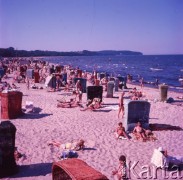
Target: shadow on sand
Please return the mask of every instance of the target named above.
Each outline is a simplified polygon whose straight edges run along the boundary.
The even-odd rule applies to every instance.
[[[49,116],[54,115],[52,114],[40,114],[34,113],[30,113],[29,114],[25,114],[19,118],[22,119],[39,119]]]
[[[101,109],[94,109],[93,112],[110,112],[111,110],[112,109],[107,110]]]
[[[39,164],[23,165],[18,167],[18,173],[10,177],[13,178],[27,177],[40,176],[44,176],[51,173],[52,165],[52,163],[39,163]]]
[[[98,150],[95,148],[85,147],[83,150]]]
[[[178,126],[174,126],[166,124],[160,124],[154,123],[156,124],[149,124],[149,128],[153,131],[166,131],[171,130],[182,131],[183,129],[182,128]]]
[[[110,105],[108,106],[113,105],[118,105],[120,103],[103,103],[102,105],[106,106]]]

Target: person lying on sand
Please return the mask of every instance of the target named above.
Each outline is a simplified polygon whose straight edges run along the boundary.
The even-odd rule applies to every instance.
[[[57,141],[54,141],[54,140],[50,142],[48,142],[48,145],[52,145],[58,147],[63,150],[65,149],[70,150],[77,150],[75,151],[83,150],[85,146],[84,143],[86,142],[82,139],[81,139],[77,142],[67,143],[63,144]]]
[[[66,102],[65,98],[60,99],[62,100],[57,100],[59,103],[58,102],[57,107],[68,108],[74,107],[81,106],[80,101],[76,101],[77,95],[76,91],[73,91],[73,94],[75,97],[69,99],[71,100],[67,101]]]
[[[91,101],[92,100],[88,100],[88,103],[86,108],[80,109],[82,111],[88,110],[88,109],[92,110],[99,109],[101,106],[101,99],[99,98],[95,98]]]
[[[120,122],[119,121],[118,126],[115,132],[116,136],[117,139],[124,138],[128,139],[129,141],[130,139],[127,134],[124,127],[123,126],[122,122]]]
[[[76,103],[76,100],[72,98],[71,97],[70,101],[66,102],[60,102],[58,99],[59,103],[58,102],[57,107],[66,108],[77,107],[79,105],[77,101]]]

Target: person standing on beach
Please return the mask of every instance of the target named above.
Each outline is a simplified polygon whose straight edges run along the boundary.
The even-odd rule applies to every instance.
[[[142,90],[144,86],[144,81],[143,76],[140,80],[140,85]]]
[[[78,94],[79,98],[79,102],[83,101],[82,100],[82,85],[80,80],[77,80],[76,85],[76,91]]]
[[[159,83],[159,79],[157,77],[156,80],[155,84],[158,88]]]
[[[118,115],[118,119],[120,116],[120,112],[122,112],[122,119],[124,115],[124,98],[125,92],[123,91],[119,97],[119,106]]]

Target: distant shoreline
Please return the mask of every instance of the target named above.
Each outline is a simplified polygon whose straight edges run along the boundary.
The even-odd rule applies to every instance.
[[[105,56],[112,55],[110,56],[122,55],[144,55],[140,52],[133,51],[127,50],[111,50],[93,51],[86,50],[80,51],[62,52],[55,51],[51,51],[35,50],[34,51],[20,50],[15,49],[12,47],[8,47],[10,48],[0,48],[0,56],[5,57],[20,57],[43,56]]]

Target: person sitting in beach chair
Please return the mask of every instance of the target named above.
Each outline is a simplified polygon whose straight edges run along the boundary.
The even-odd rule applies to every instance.
[[[115,131],[116,139],[128,139],[129,140],[130,139],[127,134],[124,127],[123,126],[122,122],[120,122],[119,121],[118,126]]]

